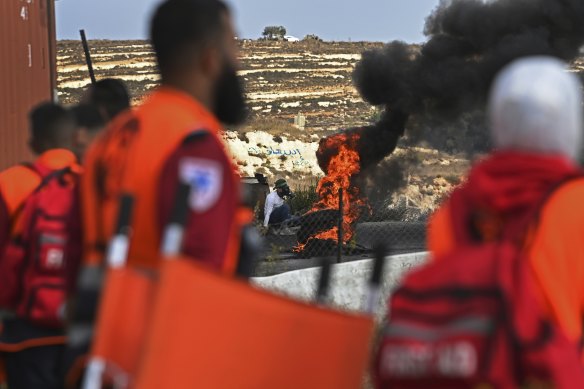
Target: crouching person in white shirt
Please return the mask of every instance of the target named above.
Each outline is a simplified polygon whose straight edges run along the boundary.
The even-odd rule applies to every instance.
[[[264,222],[263,224],[265,228],[274,227],[275,229],[282,230],[288,227],[289,222],[298,219],[291,216],[290,211],[290,206],[284,201],[288,198],[294,197],[285,179],[278,179],[275,184],[274,190],[267,196],[264,211]]]

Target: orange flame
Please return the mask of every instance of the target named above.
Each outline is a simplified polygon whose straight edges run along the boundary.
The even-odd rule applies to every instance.
[[[360,172],[360,156],[356,149],[360,138],[360,133],[347,134],[343,133],[325,139],[319,148],[319,152],[324,152],[331,149],[337,149],[338,153],[331,158],[326,169],[327,175],[320,180],[317,187],[317,192],[320,199],[308,213],[329,209],[339,210],[340,205],[339,192],[342,188],[343,196],[343,219],[342,224],[343,232],[342,241],[346,242],[350,241],[354,233],[352,226],[361,214],[364,208],[368,207],[366,203],[361,197],[359,188],[353,185],[352,178]],[[298,244],[294,251],[298,252],[302,251],[310,240],[314,239],[338,241],[338,227],[336,226],[330,229],[311,236],[305,244]]]

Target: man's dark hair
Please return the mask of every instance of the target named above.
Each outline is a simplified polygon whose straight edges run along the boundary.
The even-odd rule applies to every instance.
[[[222,30],[222,15],[228,12],[228,7],[221,0],[165,0],[154,13],[150,28],[150,35],[152,44],[156,53],[159,69],[163,80],[182,66],[189,65],[189,55],[195,55],[208,45],[221,37]]]
[[[32,109],[29,114],[31,137],[35,144],[41,145],[45,148],[59,148],[71,140],[72,133],[68,132],[72,129],[75,121],[72,113],[60,105],[51,102],[47,102],[39,105]]]
[[[106,125],[106,121],[102,116],[97,107],[91,104],[80,104],[73,107],[71,110],[75,118],[76,123],[78,127],[84,127],[91,131],[96,131],[102,129]]]
[[[98,80],[95,84],[90,85],[88,91],[88,103],[89,103],[104,110],[108,121],[112,119],[120,113],[130,107],[130,95],[124,82],[118,79],[110,78]]]

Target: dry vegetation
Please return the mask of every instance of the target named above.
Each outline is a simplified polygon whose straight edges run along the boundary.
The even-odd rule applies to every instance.
[[[251,110],[257,118],[275,118],[291,123],[296,115],[301,112],[306,116],[306,132],[318,131],[366,123],[373,109],[361,100],[351,81],[351,73],[363,50],[379,46],[373,43],[340,43],[306,42],[295,43],[262,41],[241,41],[241,74],[244,79]],[[145,41],[89,41],[97,77],[119,77],[126,81],[136,101],[140,101],[146,92],[157,85],[158,77],[151,48]],[[78,101],[82,88],[89,82],[81,44],[76,41],[60,41],[59,46],[58,64],[59,68],[59,91],[62,102],[69,103]]]
[[[276,176],[286,177],[297,187],[311,187],[322,173],[317,165],[314,153],[321,137],[344,128],[368,124],[375,118],[377,112],[360,98],[352,83],[351,73],[363,50],[379,47],[379,43],[320,42],[310,41],[296,43],[259,41],[241,41],[241,75],[245,81],[247,96],[252,114],[244,128],[232,129],[226,133],[226,140],[242,173],[248,175],[258,172],[266,174],[272,179]],[[381,191],[369,190],[370,196],[385,197],[387,201],[396,202],[399,196],[406,199],[406,204],[422,208],[432,208],[458,183],[469,167],[474,152],[482,147],[486,148],[484,118],[480,115],[466,115],[455,123],[434,125],[413,120],[408,129],[411,139],[403,141],[397,152],[375,171],[369,173],[368,187],[389,186]],[[123,79],[127,84],[136,103],[140,102],[147,92],[159,85],[152,49],[146,41],[90,41],[97,78],[114,77]],[[84,88],[89,83],[82,47],[78,41],[60,41],[58,54],[59,94],[62,102],[69,104],[77,102]],[[294,118],[300,114],[306,116],[305,128],[294,126]],[[574,62],[574,71],[584,73],[584,59]]]
[[[379,43],[318,42],[314,41],[294,43],[259,41],[241,41],[241,75],[244,80],[252,116],[244,127],[226,132],[226,140],[242,173],[248,175],[258,172],[272,177],[285,176],[298,188],[313,188],[322,173],[317,165],[314,153],[321,137],[344,128],[368,124],[375,118],[376,110],[362,100],[353,86],[351,76],[354,67],[364,50],[379,47]],[[467,168],[468,162],[432,150],[407,147],[388,160],[399,160],[399,170],[385,169],[385,165],[370,173],[368,186],[377,189],[368,193],[375,197],[386,197],[389,202],[395,201],[397,196],[405,196],[407,204],[424,208],[432,207],[457,181]],[[147,93],[159,84],[152,48],[144,41],[101,41],[89,41],[97,78],[110,77],[121,78],[127,83],[135,103],[139,103]],[[77,102],[89,81],[81,44],[76,41],[60,41],[58,54],[59,92],[61,101],[69,105]],[[306,123],[304,129],[293,125],[295,117],[300,114],[305,115]],[[395,192],[395,186],[401,186],[400,192]]]

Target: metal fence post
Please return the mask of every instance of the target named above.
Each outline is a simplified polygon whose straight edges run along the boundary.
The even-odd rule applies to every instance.
[[[339,190],[339,211],[338,230],[338,234],[337,257],[337,263],[341,263],[343,246],[343,210],[344,206],[343,201],[343,190],[341,187]]]
[[[87,65],[90,77],[91,83],[94,84],[96,83],[96,80],[92,62],[88,44],[86,37],[85,30],[81,29],[80,32],[83,47],[85,55]]]

